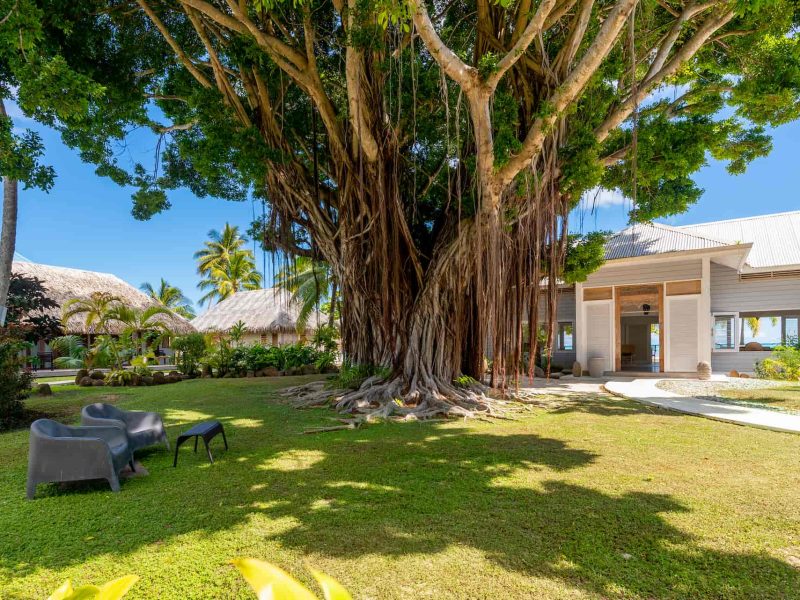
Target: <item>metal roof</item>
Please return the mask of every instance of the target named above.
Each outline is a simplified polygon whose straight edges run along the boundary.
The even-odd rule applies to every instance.
[[[734,244],[720,239],[715,239],[704,234],[684,231],[678,228],[657,223],[637,223],[613,235],[607,242],[605,248],[605,260],[614,260],[677,252],[682,252],[726,247]]]
[[[800,210],[782,213],[682,226],[676,229],[688,233],[729,240],[733,243],[752,243],[753,245],[745,264],[755,269],[800,265]]]

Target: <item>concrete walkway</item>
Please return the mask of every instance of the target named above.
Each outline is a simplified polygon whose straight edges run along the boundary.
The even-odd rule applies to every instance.
[[[800,433],[800,416],[775,411],[730,404],[714,401],[682,396],[660,389],[656,385],[659,379],[636,379],[629,381],[614,380],[606,382],[604,386],[607,391],[639,402],[685,413],[722,421],[791,433]]]

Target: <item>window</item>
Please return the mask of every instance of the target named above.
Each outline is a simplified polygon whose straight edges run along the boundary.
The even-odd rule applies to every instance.
[[[558,322],[557,349],[559,351],[570,351],[574,350],[573,333],[573,322]]]
[[[735,315],[716,315],[714,319],[713,338],[714,350],[736,350],[735,344],[736,340],[735,331]]]
[[[798,322],[800,318],[797,314],[765,313],[743,313],[739,316],[741,320],[740,329],[740,346],[742,350],[771,350],[780,345],[796,343],[798,336]]]
[[[796,345],[800,344],[800,316],[784,317],[784,334],[783,332],[784,343],[790,345]]]

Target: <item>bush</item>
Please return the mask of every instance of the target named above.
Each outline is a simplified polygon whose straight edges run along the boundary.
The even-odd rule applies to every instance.
[[[318,352],[316,360],[314,364],[316,368],[319,372],[325,372],[333,366],[335,359],[335,352],[330,350],[323,350],[325,351]]]
[[[767,379],[796,381],[800,379],[800,348],[792,346],[777,346],[770,357],[759,362],[755,368],[755,373],[757,377]]]
[[[172,343],[172,347],[175,353],[177,366],[186,376],[195,376],[198,372],[200,361],[206,351],[206,346],[205,337],[200,333],[192,333],[185,335],[176,337]]]
[[[322,325],[315,330],[311,340],[312,344],[318,349],[324,351],[332,352],[337,349],[338,331],[333,327],[326,325]]]
[[[227,340],[222,339],[215,348],[208,350],[202,357],[199,362],[203,366],[204,372],[210,372],[219,377],[224,377],[233,371],[235,366],[233,360],[234,359],[233,350]]]
[[[112,386],[123,386],[132,385],[136,376],[136,374],[132,371],[116,369],[118,370],[113,370],[108,373],[105,378],[107,383]]]
[[[293,368],[298,368],[307,365],[311,365],[315,363],[317,356],[317,352],[312,346],[303,344],[301,341],[294,344],[287,345],[282,348],[284,357],[283,363],[282,370],[287,370]]]
[[[388,367],[364,364],[353,364],[346,362],[342,366],[338,375],[331,380],[331,387],[340,388],[358,389],[368,377],[378,376],[385,379],[391,374],[391,369]]]
[[[26,347],[26,342],[12,338],[0,338],[0,429],[11,427],[23,416],[23,401],[28,395],[32,386],[32,376],[30,372],[23,370],[23,360],[21,353]]]

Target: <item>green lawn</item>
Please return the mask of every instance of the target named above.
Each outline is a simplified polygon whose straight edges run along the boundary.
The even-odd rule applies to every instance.
[[[498,422],[392,423],[317,435],[302,435],[303,428],[331,423],[329,410],[296,411],[274,396],[275,386],[294,384],[303,378],[279,379],[195,380],[158,388],[56,390],[53,398],[33,400],[31,407],[73,416],[82,403],[108,397],[125,408],[158,410],[165,416],[171,440],[192,422],[216,417],[225,423],[230,449],[226,454],[215,439],[216,465],[184,446],[177,470],[167,452],[158,448],[140,456],[150,475],[125,481],[120,494],[112,494],[105,484],[86,484],[69,491],[43,485],[35,502],[24,500],[27,432],[0,434],[0,598],[43,598],[67,577],[78,583],[97,583],[131,572],[141,577],[129,598],[254,598],[228,562],[233,557],[257,557],[278,564],[308,581],[305,563],[339,578],[358,598],[800,598],[800,437],[658,411],[620,399],[600,397],[544,402],[520,420]]]
[[[724,398],[730,399],[739,402],[746,402],[760,404],[791,411],[800,411],[800,385],[791,385],[774,388],[735,390],[723,390],[721,393]]]

